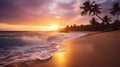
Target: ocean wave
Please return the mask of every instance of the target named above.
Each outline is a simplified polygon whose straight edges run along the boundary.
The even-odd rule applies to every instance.
[[[84,36],[87,34],[83,33],[55,33],[55,32],[50,33],[46,32],[48,33],[42,32],[24,32],[24,33],[19,32],[15,33],[17,32],[13,33],[15,32],[10,33],[10,31],[8,35],[10,36],[5,36],[0,37],[0,44],[1,42],[0,47],[0,66],[4,66],[9,64],[19,62],[23,62],[29,60],[34,60],[38,59],[41,60],[45,60],[50,58],[53,56],[51,55],[54,51],[55,52],[59,49],[55,47],[58,45],[60,45],[63,40],[70,38],[74,38],[82,36]],[[0,34],[0,36],[3,35],[4,35],[4,34]],[[7,35],[7,33],[5,33],[5,35]]]

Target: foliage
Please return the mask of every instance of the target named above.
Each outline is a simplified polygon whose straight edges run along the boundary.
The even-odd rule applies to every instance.
[[[91,2],[90,2],[90,0],[86,1],[85,1],[81,7],[79,8],[83,10],[81,13],[82,16],[85,15],[89,14],[89,16],[93,16],[91,17],[96,16],[103,21],[101,22],[103,23],[98,22],[95,18],[93,18],[90,20],[90,24],[86,25],[75,25],[77,24],[72,25],[68,25],[64,28],[59,30],[62,31],[66,32],[67,30],[67,32],[70,31],[101,31],[105,32],[117,30],[120,30],[120,21],[118,16],[120,15],[120,7],[119,3],[114,3],[111,9],[110,8],[111,12],[110,12],[113,16],[117,16],[117,19],[112,22],[111,16],[110,18],[108,15],[106,15],[103,17],[98,16],[102,13],[101,11],[102,7],[101,9],[100,6],[102,4],[97,4],[95,1]],[[111,22],[113,23],[110,23]]]
[[[84,5],[79,8],[83,10],[81,13],[82,17],[84,15],[90,14],[88,15],[95,16],[96,16],[102,20],[102,18],[98,15],[101,14],[101,9],[103,8],[100,8],[100,4],[96,4],[96,2],[95,1],[91,2],[89,1],[90,0],[86,1],[82,4]]]
[[[110,18],[106,15],[105,15],[102,22],[104,24],[111,24],[108,22],[111,22],[111,18]]]
[[[119,17],[118,17],[120,14],[120,6],[118,2],[116,4],[115,2],[110,10],[112,11],[110,12],[114,17],[116,15],[117,16],[117,20],[119,20]]]

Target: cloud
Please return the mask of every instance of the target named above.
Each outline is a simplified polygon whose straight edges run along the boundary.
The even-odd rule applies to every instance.
[[[23,24],[30,25],[28,24],[35,25],[45,25],[49,23],[56,22],[60,22],[64,21],[65,22],[69,22],[70,24],[74,23],[78,23],[78,24],[83,22],[85,23],[89,22],[88,16],[80,16],[80,8],[79,8],[85,0],[0,0],[0,23],[13,24]],[[102,8],[103,14],[109,14],[109,8],[111,8],[113,3],[116,2],[120,2],[120,0],[89,0],[92,1],[97,1],[95,2],[100,3]],[[87,17],[87,21],[86,19]]]
[[[27,21],[28,22],[30,21],[28,20],[32,21],[30,19],[34,17],[36,14],[36,16],[39,15],[43,15],[43,13],[41,13],[41,12],[43,8],[42,7],[48,4],[46,3],[49,3],[49,0],[0,0],[0,22],[8,23],[12,24],[10,23],[17,24],[21,24],[23,21],[23,23]]]

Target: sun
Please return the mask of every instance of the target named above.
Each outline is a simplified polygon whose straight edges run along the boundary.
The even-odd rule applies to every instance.
[[[51,30],[58,30],[59,26],[57,25],[52,25],[50,26]]]

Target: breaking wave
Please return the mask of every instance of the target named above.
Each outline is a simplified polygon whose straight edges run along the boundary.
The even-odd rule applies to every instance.
[[[41,60],[45,60],[50,58],[53,56],[51,55],[54,51],[55,53],[58,49],[56,47],[57,45],[61,45],[61,42],[66,39],[70,38],[74,38],[87,35],[88,34],[82,33],[65,33],[49,32],[1,32],[0,35],[0,66],[4,66],[12,63],[19,62],[23,62],[29,60],[34,60],[38,59]]]

